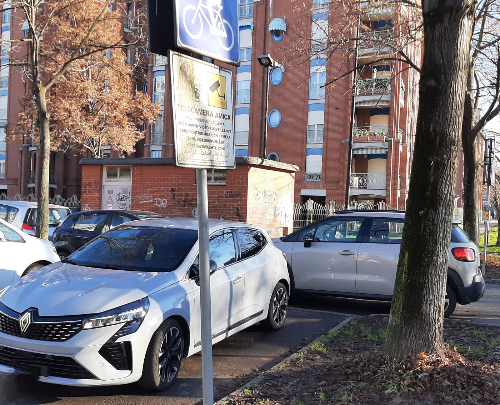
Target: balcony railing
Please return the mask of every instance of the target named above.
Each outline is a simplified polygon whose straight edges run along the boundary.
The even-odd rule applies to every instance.
[[[390,86],[391,78],[372,78],[370,79],[361,79],[356,81],[356,95],[359,96],[382,95],[390,94]]]
[[[358,127],[354,127],[353,130],[354,141],[359,139],[374,138],[382,138],[388,136],[388,126],[360,126]]]
[[[356,189],[362,189],[385,190],[386,188],[386,173],[352,173],[350,179],[350,187]]]
[[[253,16],[253,3],[248,3],[246,4],[241,4],[239,7],[239,18],[252,18]]]
[[[55,172],[49,172],[49,184],[56,184],[57,182],[57,173]],[[29,183],[30,183],[34,184],[36,181],[36,171],[30,171],[29,176]]]
[[[396,43],[394,29],[385,29],[383,30],[379,30],[361,33],[359,39],[359,49],[379,49],[387,47],[395,48]]]

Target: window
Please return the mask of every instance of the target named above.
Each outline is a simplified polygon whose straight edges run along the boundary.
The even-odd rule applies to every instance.
[[[162,105],[164,104],[165,84],[165,77],[166,76],[162,75],[161,76],[157,76],[154,78],[153,99],[153,103],[159,103]]]
[[[231,230],[223,230],[215,233],[211,238],[209,244],[210,260],[214,260],[217,264],[217,268],[229,265],[236,261],[236,252],[234,242],[233,234]]]
[[[3,161],[4,162],[0,162],[0,178],[5,178],[6,175],[5,170],[5,162]]]
[[[9,82],[9,78],[7,77],[0,77],[0,88],[8,88]]]
[[[113,228],[126,222],[132,221],[133,219],[129,217],[121,215],[117,214],[119,215],[113,215],[110,225],[112,229]]]
[[[161,158],[162,156],[162,151],[160,150],[151,150],[151,158]]]
[[[279,85],[281,82],[283,78],[284,74],[284,69],[280,67],[275,67],[271,69],[270,74],[270,80],[271,84],[275,85]]]
[[[341,219],[333,219],[325,222],[319,225],[314,236],[314,241],[325,242],[356,242],[362,222],[362,220],[351,218],[343,218]]]
[[[12,223],[14,220],[16,216],[20,209],[6,205],[0,204],[0,219],[2,219],[7,222]]]
[[[253,4],[254,0],[240,0],[239,11],[239,18],[253,18]]]
[[[250,103],[250,83],[252,83],[248,80],[249,81],[237,81],[236,98],[236,103]]]
[[[369,241],[373,243],[397,244],[401,244],[402,232],[404,223],[403,220],[392,219],[382,218],[375,218],[372,223],[370,233]]]
[[[269,113],[268,122],[270,127],[274,129],[278,127],[281,123],[282,118],[280,110],[274,109]]]
[[[122,167],[112,166],[110,167],[106,167],[106,179],[104,179],[108,182],[117,182],[130,181],[131,179],[131,168],[129,167]]]
[[[321,9],[328,7],[329,1],[330,0],[313,0],[313,6],[312,6],[314,10]]]
[[[248,131],[239,131],[235,132],[235,145],[238,146],[246,146],[248,145],[249,133]]]
[[[263,247],[268,243],[265,237],[260,231],[252,229],[238,229],[236,231],[241,251],[240,258],[242,260],[253,256],[261,251]]]
[[[166,56],[162,55],[155,54],[154,57],[154,65],[157,66],[163,66],[168,64],[168,59]]]
[[[163,143],[163,125],[164,127],[163,115],[161,115],[157,117],[156,121],[151,127],[151,144],[155,145],[159,145]]]
[[[310,78],[309,95],[309,99],[316,99],[325,98],[325,92],[326,76],[326,72],[317,72],[312,74]]]
[[[324,125],[322,124],[316,124],[312,125],[308,125],[307,136],[307,143],[323,143],[323,133]]]
[[[245,61],[249,61],[251,60],[252,48],[250,47],[246,47],[248,48],[240,48],[240,60],[241,62]]]
[[[210,185],[226,185],[226,170],[208,169],[207,172],[207,184]]]
[[[104,226],[107,218],[107,213],[83,213],[76,218],[72,228],[82,231],[89,232],[101,232],[104,230]]]
[[[2,24],[10,24],[11,20],[11,10],[7,9],[2,11]]]
[[[7,242],[24,242],[24,240],[19,234],[8,227],[2,224],[0,224],[0,230],[3,234],[3,236]],[[0,243],[2,243],[1,239]]]

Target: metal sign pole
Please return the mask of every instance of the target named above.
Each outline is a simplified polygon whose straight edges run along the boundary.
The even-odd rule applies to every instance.
[[[203,400],[203,405],[212,405],[214,401],[213,398],[213,376],[212,353],[211,314],[210,279],[209,235],[208,216],[207,169],[197,169],[196,174],[198,202],[197,212],[198,212],[199,236],[199,254],[200,288],[201,324],[202,358],[202,378]]]

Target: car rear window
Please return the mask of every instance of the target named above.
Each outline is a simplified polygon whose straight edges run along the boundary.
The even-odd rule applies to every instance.
[[[69,262],[84,266],[110,268],[120,270],[151,272],[169,272],[175,270],[183,261],[197,240],[198,232],[191,229],[144,227],[123,226],[112,230],[94,240],[70,256]]]
[[[6,205],[0,204],[0,218],[9,223],[13,222],[16,216],[20,209]]]
[[[463,230],[457,225],[453,225],[452,229],[451,240],[452,243],[466,243],[471,241],[469,239]]]
[[[56,226],[63,222],[66,217],[71,213],[69,208],[55,208],[49,207],[49,225]],[[36,226],[37,214],[37,208],[33,208],[28,211],[26,223],[31,226]]]

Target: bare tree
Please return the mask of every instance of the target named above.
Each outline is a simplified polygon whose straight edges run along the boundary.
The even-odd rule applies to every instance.
[[[31,86],[31,92],[27,98],[33,97],[36,114],[36,131],[38,135],[39,155],[37,173],[37,196],[39,206],[37,220],[37,236],[46,239],[48,235],[49,171],[49,163],[51,147],[51,130],[53,107],[50,102],[51,94],[60,82],[70,74],[72,69],[82,68],[82,61],[89,61],[98,54],[126,48],[131,43],[122,34],[122,27],[130,24],[127,4],[113,0],[102,1],[93,0],[4,0],[0,2],[3,12],[12,11],[14,17],[23,22],[26,38],[20,41],[21,47],[25,46],[25,59],[10,64],[23,66],[23,71]]]

